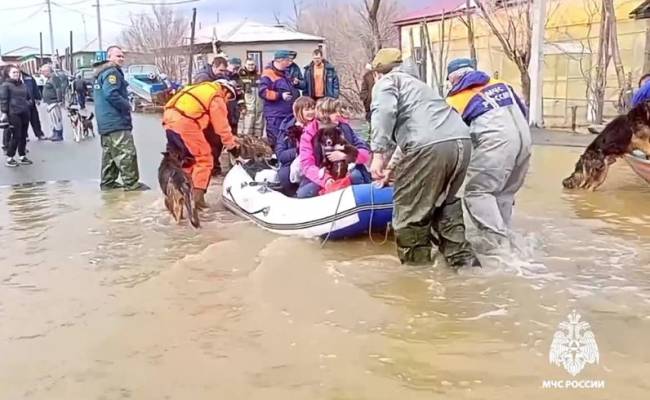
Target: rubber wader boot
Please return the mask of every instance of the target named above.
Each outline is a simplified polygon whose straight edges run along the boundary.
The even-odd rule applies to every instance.
[[[201,189],[195,189],[197,188],[193,189],[193,195],[195,203],[195,206],[199,209],[205,209],[209,208],[207,202],[206,204],[205,195],[205,190]]]
[[[432,245],[430,235],[427,228],[417,228],[410,227],[399,230],[396,234],[397,253],[401,263],[411,265],[419,265],[430,264],[432,261]]]

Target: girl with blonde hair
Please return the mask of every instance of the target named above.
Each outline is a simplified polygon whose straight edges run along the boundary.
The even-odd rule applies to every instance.
[[[361,139],[349,125],[347,119],[342,114],[342,105],[339,100],[331,98],[322,98],[316,104],[316,118],[306,126],[300,140],[299,153],[301,170],[304,175],[297,192],[297,197],[313,197],[323,190],[327,191],[335,182],[328,172],[320,170],[325,156],[333,162],[346,160],[356,165],[350,170],[349,177],[352,184],[371,183],[371,177],[365,165],[370,159],[370,152],[368,144]],[[331,150],[323,149],[319,142],[318,137],[320,128],[333,126],[339,129],[346,141],[357,149],[356,156],[347,154],[338,149]]]
[[[283,121],[280,128],[275,150],[277,158],[280,164],[280,168],[278,172],[279,180],[285,194],[290,196],[295,194],[301,177],[298,156],[298,146],[304,127],[315,118],[315,107],[316,103],[311,97],[303,96],[297,99],[293,105],[293,116]]]

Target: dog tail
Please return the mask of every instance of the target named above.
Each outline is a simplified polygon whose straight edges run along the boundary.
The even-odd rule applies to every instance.
[[[87,116],[87,121],[91,121],[94,117],[94,113],[92,111],[88,117]]]
[[[183,187],[182,193],[183,191],[184,201],[189,221],[194,228],[199,228],[200,224],[197,207],[195,207],[194,200],[193,192],[191,186],[183,183],[182,189]]]

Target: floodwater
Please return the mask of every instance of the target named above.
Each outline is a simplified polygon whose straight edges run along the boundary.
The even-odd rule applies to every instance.
[[[647,399],[650,392],[650,244],[649,187],[622,162],[615,164],[606,184],[596,193],[563,192],[560,182],[570,171],[581,149],[537,146],[528,180],[517,200],[515,222],[521,245],[531,259],[509,269],[452,272],[444,268],[411,268],[399,265],[390,244],[379,244],[383,237],[330,243],[275,236],[237,218],[219,207],[215,187],[208,198],[215,207],[204,217],[201,231],[174,224],[166,213],[158,190],[139,193],[98,193],[95,182],[72,181],[0,188],[0,395],[0,399],[244,399],[248,400],[343,399]],[[590,325],[599,349],[599,364],[589,364],[575,377],[549,362],[549,348],[559,324],[574,308]],[[543,380],[603,380],[601,389],[543,389]]]

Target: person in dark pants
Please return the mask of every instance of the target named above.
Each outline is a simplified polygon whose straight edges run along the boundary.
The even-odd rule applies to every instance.
[[[23,71],[21,71],[22,80],[30,94],[32,100],[30,110],[30,123],[35,136],[39,140],[45,140],[45,136],[42,130],[37,106],[40,102],[42,98],[41,92],[34,78],[29,74]]]
[[[78,75],[74,82],[74,88],[78,104],[81,110],[85,110],[85,105],[87,94],[87,87],[85,82],[81,75]]]
[[[266,123],[266,129],[267,141],[275,151],[276,142],[279,135],[280,126],[283,121],[293,115],[293,104],[296,98],[299,97],[299,90],[293,84],[287,75],[287,71],[293,62],[290,51],[286,50],[279,50],[275,52],[274,59],[263,71],[261,75],[259,93],[264,103],[263,112]]]
[[[7,159],[5,163],[6,167],[16,167],[19,165],[28,165],[33,163],[26,156],[26,145],[27,133],[30,117],[30,108],[33,101],[27,88],[20,78],[20,70],[15,66],[10,66],[4,70],[4,81],[0,87],[0,128],[4,127],[8,137],[7,149],[6,151]],[[17,162],[14,158],[17,151],[20,158]]]

